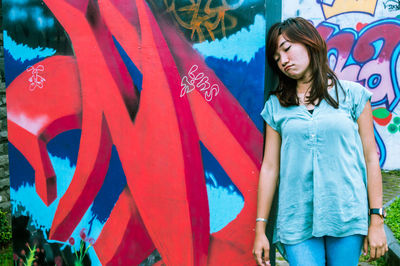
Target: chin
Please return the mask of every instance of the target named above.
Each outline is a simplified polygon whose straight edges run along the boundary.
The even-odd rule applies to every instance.
[[[300,78],[299,75],[293,74],[286,74],[286,76],[292,79],[297,80]]]

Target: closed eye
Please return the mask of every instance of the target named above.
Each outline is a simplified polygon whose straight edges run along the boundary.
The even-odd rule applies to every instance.
[[[286,52],[292,47],[290,46],[289,46],[285,49],[283,50]]]

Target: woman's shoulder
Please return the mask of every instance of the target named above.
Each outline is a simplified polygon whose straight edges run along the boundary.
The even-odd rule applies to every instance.
[[[269,95],[266,100],[264,106],[262,113],[265,112],[273,113],[277,111],[278,111],[280,105],[277,96],[273,94],[269,94]]]
[[[276,116],[278,111],[279,113],[279,101],[275,94],[270,94],[266,102],[265,103],[264,107],[260,114],[263,118],[267,124],[268,124],[275,130],[279,132],[279,127],[276,123]]]
[[[359,83],[351,81],[344,80],[340,80],[340,82],[346,94],[346,96],[351,104],[353,112],[353,116],[356,120],[359,116],[364,108],[365,104],[370,100],[373,94],[369,90]],[[348,94],[349,97],[347,97]]]
[[[339,83],[337,87],[339,88],[339,91],[343,91],[345,94],[346,95],[350,96],[350,98],[357,98],[362,96],[363,95],[367,95],[371,96],[373,94],[368,90],[361,84],[357,82],[346,80],[339,80],[338,83]]]
[[[345,91],[345,92],[349,92],[356,91],[364,90],[365,88],[364,86],[357,82],[346,80],[338,80],[339,84],[338,85],[342,87]]]
[[[266,101],[265,100],[265,105],[274,106],[278,103],[279,103],[279,101],[276,95],[271,93],[272,94],[269,94]]]
[[[268,97],[267,96],[267,101],[273,101],[271,102],[279,101],[278,98],[275,93],[270,93]]]

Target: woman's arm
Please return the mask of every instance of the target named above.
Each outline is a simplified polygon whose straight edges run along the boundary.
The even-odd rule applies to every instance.
[[[359,133],[361,138],[367,170],[367,175],[369,208],[382,208],[382,180],[375,140],[373,128],[372,109],[369,101],[368,101],[357,121],[359,128]],[[371,215],[370,220],[370,224],[368,232],[368,236],[364,241],[364,254],[366,254],[368,250],[368,243],[370,247],[370,259],[376,259],[382,256],[388,250],[385,232],[383,225],[383,219],[378,215]]]
[[[278,177],[279,173],[280,155],[281,139],[279,133],[273,129],[267,124],[266,127],[266,135],[264,156],[260,172],[258,189],[257,210],[257,218],[268,218],[277,184]],[[257,221],[255,229],[255,239],[253,253],[258,265],[269,265],[269,244],[265,234],[266,223],[262,221]]]

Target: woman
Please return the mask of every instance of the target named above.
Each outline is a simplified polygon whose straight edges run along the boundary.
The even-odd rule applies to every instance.
[[[383,225],[382,186],[380,170],[374,137],[371,107],[370,103],[371,93],[357,83],[346,81],[339,81],[328,65],[326,44],[312,24],[303,18],[291,18],[271,26],[267,40],[267,55],[269,64],[278,76],[279,84],[266,103],[261,114],[266,122],[266,136],[264,157],[260,173],[256,226],[256,233],[253,253],[258,265],[269,265],[269,243],[265,233],[266,225],[276,187],[279,187],[278,210],[273,241],[292,265],[357,265],[362,247],[365,254],[370,250],[371,259],[380,258],[388,249]]]

